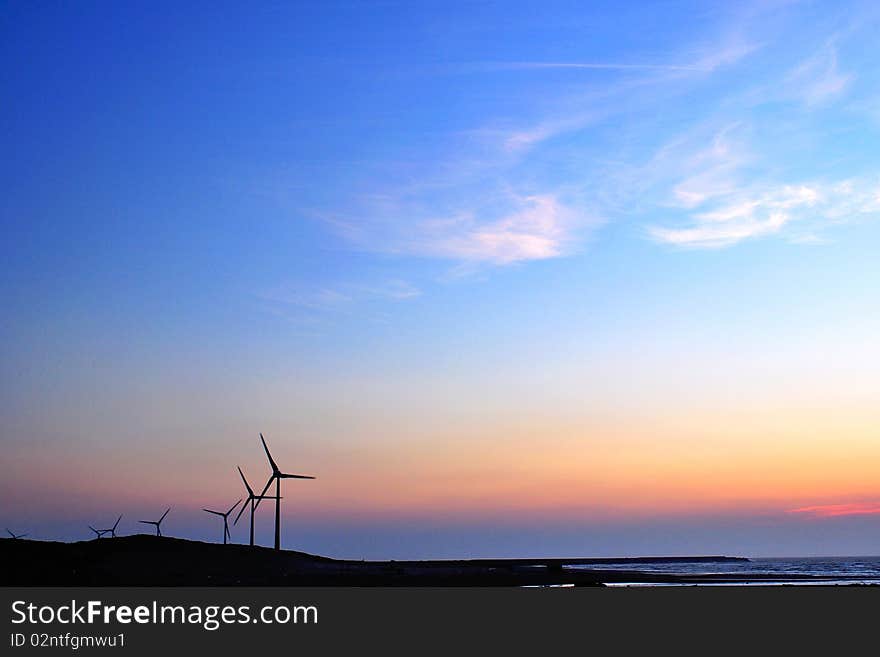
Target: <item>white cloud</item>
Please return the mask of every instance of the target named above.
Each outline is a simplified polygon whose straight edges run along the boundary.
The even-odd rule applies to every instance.
[[[848,180],[830,184],[784,185],[769,189],[757,195],[743,195],[737,202],[721,204],[710,210],[694,213],[689,216],[689,225],[676,228],[653,226],[649,230],[650,235],[659,242],[680,246],[700,248],[717,248],[731,245],[744,240],[778,233],[793,222],[811,222],[806,233],[791,237],[794,243],[819,244],[825,241],[815,232],[830,224],[852,220],[864,215],[880,213],[880,195],[877,184],[862,180]]]
[[[558,257],[566,252],[574,236],[573,232],[578,223],[573,212],[552,195],[545,194],[516,198],[516,209],[499,219],[481,222],[476,221],[472,216],[464,216],[448,221],[422,223],[423,234],[418,241],[410,245],[412,251],[420,254],[471,262],[483,262],[499,265]]]
[[[774,212],[762,219],[758,219],[752,216],[741,217],[734,221],[722,223],[699,223],[693,227],[681,229],[650,228],[651,235],[658,241],[674,245],[709,248],[728,246],[742,240],[777,232],[789,219],[789,215],[781,212]]]

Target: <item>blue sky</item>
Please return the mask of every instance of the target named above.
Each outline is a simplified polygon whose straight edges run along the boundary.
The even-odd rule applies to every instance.
[[[447,3],[186,3],[7,3],[0,13],[3,157],[0,354],[2,441],[17,470],[1,491],[16,504],[10,523],[36,515],[46,536],[73,538],[59,495],[88,518],[127,480],[150,486],[161,470],[173,497],[198,510],[202,496],[236,499],[235,462],[261,454],[241,445],[263,431],[291,458],[322,476],[290,512],[312,522],[308,548],[341,554],[400,549],[398,556],[425,556],[424,532],[479,554],[496,545],[469,522],[521,534],[520,551],[627,552],[646,520],[679,528],[658,549],[772,550],[764,518],[774,518],[775,543],[790,552],[818,550],[805,536],[831,536],[822,551],[859,551],[877,543],[877,522],[803,519],[792,508],[880,502],[865,463],[878,456],[876,397],[880,214],[880,75],[876,34],[880,12],[870,2]],[[621,483],[594,484],[595,469],[621,472]],[[743,519],[715,525],[705,507]],[[140,492],[127,502],[146,511],[151,500]],[[61,465],[71,476],[33,480]],[[719,466],[731,479],[713,485],[711,472]],[[360,527],[364,517],[377,519],[375,536]],[[742,472],[756,458],[765,459],[756,474]],[[94,472],[120,473],[96,483]]]

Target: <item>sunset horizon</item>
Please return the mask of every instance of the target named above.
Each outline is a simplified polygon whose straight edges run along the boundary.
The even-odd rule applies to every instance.
[[[207,11],[185,4],[14,4],[2,17],[3,220],[0,363],[3,462],[1,527],[47,541],[85,541],[124,513],[119,534],[153,533],[145,521],[173,508],[161,528],[169,536],[216,542],[224,524],[202,509],[225,509],[247,495],[236,468],[260,491],[271,473],[259,440],[262,433],[285,472],[314,475],[315,481],[283,480],[280,535],[284,548],[342,559],[404,559],[714,555],[769,557],[880,555],[880,79],[877,6],[860,2],[641,3],[550,3],[524,3],[285,3]],[[267,499],[256,513],[257,544],[271,547],[275,506]],[[231,543],[247,543],[247,517],[229,525]]]

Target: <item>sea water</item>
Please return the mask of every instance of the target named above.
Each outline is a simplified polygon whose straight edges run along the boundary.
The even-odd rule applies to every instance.
[[[704,586],[789,585],[880,584],[880,556],[848,556],[840,557],[751,558],[747,561],[694,563],[675,562],[655,563],[609,563],[566,566],[573,569],[598,570],[620,570],[671,575],[718,575],[729,574],[747,578],[749,575],[772,576],[772,581],[704,582],[679,584],[630,582],[608,583],[609,586],[643,585],[648,586],[691,586],[696,584]],[[798,579],[804,576],[823,577],[822,581]]]

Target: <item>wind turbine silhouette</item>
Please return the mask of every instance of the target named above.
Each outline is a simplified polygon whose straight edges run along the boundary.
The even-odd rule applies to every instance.
[[[7,533],[12,537],[10,538],[17,540],[25,537],[29,535],[26,533],[17,535],[7,528],[6,529]]]
[[[226,513],[212,510],[205,508],[203,510],[209,513],[222,517],[224,525],[223,534],[223,543],[227,545],[227,539],[231,537],[228,527],[228,516],[242,501],[240,498]]]
[[[158,521],[151,521],[141,520],[138,522],[145,524],[150,524],[156,527],[156,536],[162,536],[160,527],[161,523],[167,515],[171,509],[170,506],[163,514]]]
[[[112,537],[116,538],[116,534],[115,531],[123,515],[120,515],[117,520],[111,528],[109,529],[99,530],[103,533],[110,533]]]
[[[276,502],[275,513],[275,535],[274,546],[275,550],[280,550],[280,483],[281,479],[316,479],[312,476],[290,474],[281,472],[270,453],[262,433],[260,433],[260,438],[270,464],[272,468],[272,473],[263,490],[260,497],[264,496],[274,479],[276,486],[276,493],[275,498]],[[259,506],[259,498],[255,506]]]
[[[235,526],[249,504],[250,508],[250,545],[254,546],[254,514],[256,506],[255,501],[262,499],[274,499],[274,497],[265,495],[257,496],[249,485],[239,465],[238,470],[248,493],[247,502],[241,508],[234,521]]]
[[[104,534],[108,532],[110,530],[100,530],[96,529],[90,525],[88,525],[89,529],[93,531],[98,539],[102,538]]]

